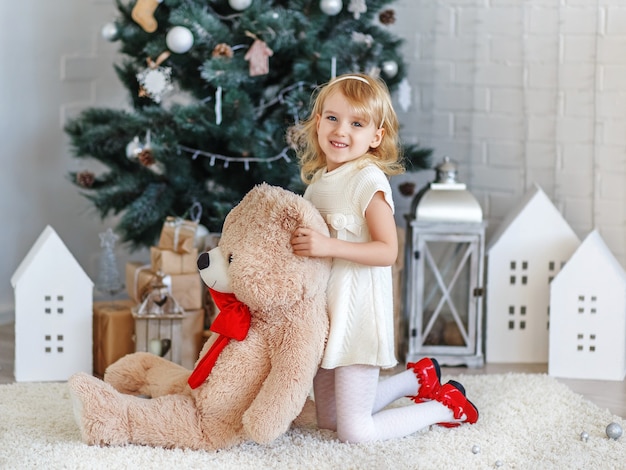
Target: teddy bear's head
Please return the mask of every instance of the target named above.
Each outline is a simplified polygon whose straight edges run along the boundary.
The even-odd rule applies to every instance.
[[[328,235],[328,229],[322,217],[312,204],[301,197],[287,190],[265,184],[261,184],[253,188],[226,217],[218,247],[199,256],[198,266],[202,279],[207,286],[219,292],[232,293],[251,309],[259,312],[289,306],[315,296],[324,295],[331,260],[298,256],[293,253],[290,240],[295,229],[301,226],[310,228]]]

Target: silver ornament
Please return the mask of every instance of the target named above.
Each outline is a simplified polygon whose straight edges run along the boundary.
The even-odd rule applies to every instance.
[[[235,10],[240,11],[247,9],[251,4],[253,0],[229,0],[229,6]]]
[[[127,158],[132,160],[137,159],[139,155],[143,150],[143,145],[137,136],[135,136],[132,141],[127,144],[126,149],[126,154]]]
[[[611,439],[615,440],[619,439],[622,435],[623,431],[621,426],[617,423],[613,422],[606,427],[606,435]]]
[[[198,249],[198,253],[204,251],[207,243],[207,237],[209,233],[208,229],[203,225],[199,224],[196,229],[194,240],[194,247]]]
[[[340,13],[343,7],[343,3],[342,0],[320,0],[320,8],[323,13],[330,16],[334,16]]]
[[[479,454],[481,450],[480,446],[478,445],[473,445],[471,449],[472,453],[475,454]]]
[[[119,38],[118,36],[119,32],[116,24],[111,22],[104,24],[101,30],[101,34],[102,38],[106,40],[111,42],[115,41]]]
[[[398,72],[398,65],[395,61],[389,60],[382,63],[382,70],[385,75],[389,78],[392,78],[396,76]]]
[[[582,431],[584,432],[581,432],[580,437],[581,441],[587,442],[589,439],[589,435],[586,431]]]
[[[194,42],[194,38],[192,32],[187,28],[183,26],[176,26],[169,30],[166,36],[166,44],[169,50],[175,53],[182,54],[190,50]]]

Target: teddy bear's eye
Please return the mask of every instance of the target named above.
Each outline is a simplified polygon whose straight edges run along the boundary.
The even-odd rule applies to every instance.
[[[233,259],[233,255],[231,253],[228,257],[228,262],[229,264],[232,263]]]

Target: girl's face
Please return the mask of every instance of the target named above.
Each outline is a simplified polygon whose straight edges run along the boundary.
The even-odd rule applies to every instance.
[[[356,114],[349,102],[341,92],[335,92],[327,97],[323,105],[321,114],[317,114],[317,131],[319,144],[325,156],[328,171],[332,171],[345,163],[355,160],[367,153],[369,149],[379,147],[384,134],[384,128],[377,128],[374,122]]]

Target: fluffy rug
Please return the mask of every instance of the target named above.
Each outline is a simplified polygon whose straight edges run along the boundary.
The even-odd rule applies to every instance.
[[[557,469],[626,468],[626,435],[617,440],[608,439],[604,430],[610,422],[616,422],[626,430],[626,421],[591,403],[548,376],[536,374],[504,374],[500,375],[464,375],[452,377],[465,385],[470,397],[481,413],[478,424],[449,429],[436,426],[402,439],[365,445],[343,444],[337,441],[333,433],[314,429],[294,429],[267,447],[250,443],[219,452],[168,450],[137,446],[102,448],[83,445],[74,420],[67,385],[63,383],[20,383],[0,386],[0,468],[17,469],[43,468],[96,469],[174,468],[199,469],[372,469],[471,469],[476,468]],[[589,434],[588,440],[580,440],[583,430]]]

